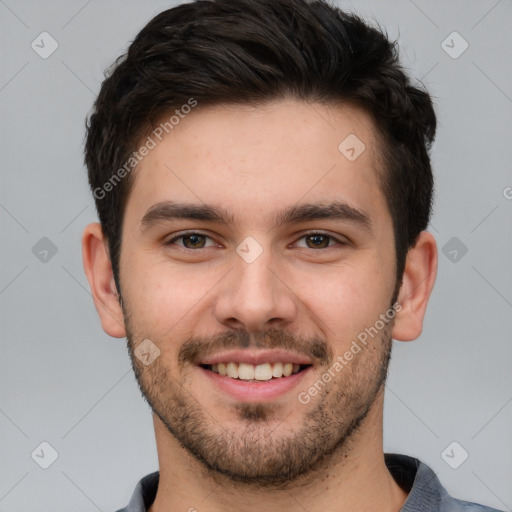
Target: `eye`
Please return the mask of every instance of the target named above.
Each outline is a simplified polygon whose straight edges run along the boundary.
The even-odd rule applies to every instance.
[[[165,242],[164,245],[176,245],[181,248],[194,250],[217,246],[208,235],[198,232],[186,232],[178,235]],[[298,239],[299,241],[304,239],[306,242],[306,246],[297,246],[299,247],[311,249],[326,249],[331,247],[337,243],[339,245],[346,245],[346,243],[339,239],[328,234],[320,232],[311,232],[305,234]],[[211,245],[206,245],[207,239],[212,241]]]
[[[302,236],[299,240],[306,239],[306,248],[317,249],[324,249],[332,246],[329,241],[334,241],[341,245],[345,245],[344,242],[328,234],[319,232],[310,232]],[[311,245],[307,245],[310,241]]]
[[[211,239],[210,237],[204,234],[196,232],[189,232],[187,233],[183,233],[179,235],[174,237],[166,242],[165,241],[165,245],[172,245],[176,243],[176,241],[181,240],[184,244],[177,244],[181,247],[187,249],[200,249],[205,248],[205,239]],[[214,246],[214,244],[209,246]]]

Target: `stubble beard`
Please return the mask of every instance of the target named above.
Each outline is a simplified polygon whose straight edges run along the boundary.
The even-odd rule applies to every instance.
[[[318,468],[333,463],[333,459],[343,459],[350,449],[350,441],[364,423],[377,398],[384,390],[392,347],[391,332],[392,324],[388,324],[349,364],[336,373],[334,378],[313,397],[307,408],[297,400],[296,409],[304,408],[303,420],[299,426],[286,424],[286,417],[278,423],[279,409],[276,403],[238,403],[233,406],[239,420],[237,428],[227,427],[215,418],[214,414],[206,410],[187,388],[187,375],[172,376],[168,368],[163,367],[159,358],[150,366],[144,366],[134,355],[134,340],[137,339],[129,326],[129,315],[126,315],[127,343],[133,369],[143,397],[171,435],[200,463],[207,475],[223,475],[232,481],[250,486],[280,488],[291,487],[296,481],[313,477]],[[327,367],[317,367],[319,380],[332,364],[332,356]]]

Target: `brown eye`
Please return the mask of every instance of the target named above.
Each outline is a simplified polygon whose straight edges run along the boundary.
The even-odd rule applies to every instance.
[[[201,235],[193,234],[195,235],[190,235],[184,236],[182,237],[185,247],[190,248],[204,247],[204,237]],[[186,242],[190,240],[190,244]]]
[[[337,238],[327,233],[317,232],[311,232],[303,234],[296,243],[298,247],[302,248],[311,249],[323,249],[340,248],[348,244],[347,243],[342,236],[342,238]],[[304,240],[306,242],[301,242]]]
[[[169,240],[165,245],[177,245],[182,248],[189,249],[200,249],[210,247],[206,245],[206,240],[211,238],[206,235],[199,233],[192,232],[194,233],[183,233]],[[179,240],[183,243],[178,243]]]
[[[313,234],[311,235],[307,235],[306,234],[305,239],[311,242],[311,244],[310,248],[325,248],[329,246],[330,236],[322,234]]]

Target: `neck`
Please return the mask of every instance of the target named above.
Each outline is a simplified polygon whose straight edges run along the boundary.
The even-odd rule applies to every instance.
[[[398,486],[385,465],[382,441],[382,420],[383,398],[382,393],[375,401],[370,411],[362,424],[336,453],[324,460],[311,472],[290,483],[286,488],[259,488],[235,482],[224,476],[210,473],[180,445],[155,414],[154,421],[160,470],[159,486],[156,499],[147,512],[162,512],[170,510],[180,510],[194,512],[238,512],[241,508],[248,512],[274,511],[281,508],[291,512],[318,512],[327,510],[368,512],[378,510],[382,512],[398,512],[407,498],[407,493]]]

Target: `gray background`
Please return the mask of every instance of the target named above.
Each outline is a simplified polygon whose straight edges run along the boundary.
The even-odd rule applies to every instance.
[[[2,236],[0,286],[1,327],[0,392],[0,511],[112,511],[126,504],[139,478],[158,468],[150,410],[140,396],[122,339],[111,338],[102,331],[82,266],[80,239],[85,224],[97,220],[82,161],[84,120],[98,91],[106,67],[125,49],[126,45],[153,15],[175,3],[154,1],[26,1],[0,0],[0,40],[2,51],[0,86],[1,151],[0,226]],[[385,450],[414,455],[431,465],[451,494],[511,511],[512,503],[512,348],[510,343],[512,296],[512,176],[512,2],[508,0],[454,1],[390,0],[341,1],[339,5],[379,21],[393,37],[399,37],[404,65],[434,94],[440,125],[432,156],[437,182],[437,196],[431,229],[438,241],[440,252],[438,276],[421,337],[412,343],[395,342],[385,406]],[[59,454],[49,469],[42,469],[30,455],[46,440]],[[58,42],[58,49],[44,60],[30,45],[45,30]],[[461,461],[462,448],[443,450],[455,440],[470,456],[457,470],[449,466]],[[457,31],[470,47],[455,59],[464,42],[450,33]],[[58,252],[43,253],[48,244],[49,238]]]

